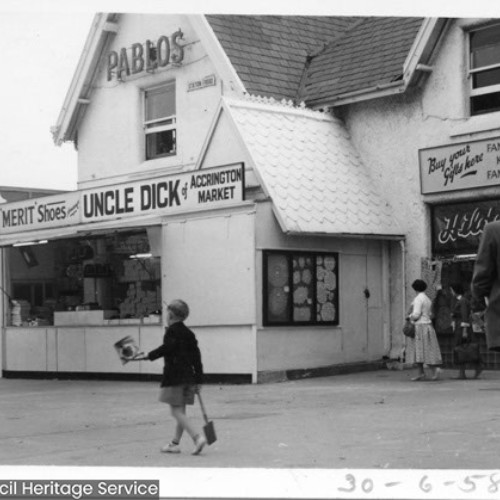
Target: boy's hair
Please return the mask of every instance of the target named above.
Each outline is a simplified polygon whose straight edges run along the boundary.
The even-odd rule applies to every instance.
[[[185,301],[177,299],[170,302],[167,306],[167,310],[171,311],[174,316],[182,321],[186,319],[189,315],[189,307]]]

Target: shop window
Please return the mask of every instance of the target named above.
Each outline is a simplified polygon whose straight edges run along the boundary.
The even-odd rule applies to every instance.
[[[305,253],[266,251],[264,255],[264,325],[307,325],[338,324],[338,253]]]
[[[163,86],[145,91],[145,119],[144,123],[146,148],[146,160],[160,158],[176,154],[176,104],[175,81]]]
[[[469,76],[471,84],[470,107],[470,111],[471,115],[477,115],[496,111],[500,111],[500,24],[486,27],[469,32],[469,39],[470,54],[469,65]]]

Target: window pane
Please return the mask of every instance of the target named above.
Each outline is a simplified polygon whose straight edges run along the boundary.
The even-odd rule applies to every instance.
[[[500,92],[495,93],[487,94],[478,96],[476,96],[471,98],[471,115],[475,115],[489,112],[500,111]]]
[[[337,262],[335,256],[332,255],[316,256],[317,297],[317,301],[316,322],[331,322],[338,321],[337,302]]]
[[[497,68],[473,74],[473,89],[495,85],[500,84],[500,68]]]
[[[146,92],[146,121],[154,120],[171,116],[176,115],[175,94],[175,83],[153,90]]]
[[[314,297],[313,292],[313,258],[310,256],[294,256],[293,260],[293,320],[296,322],[310,322],[313,318],[313,301]]]
[[[267,262],[267,321],[276,323],[281,322],[286,322],[290,321],[289,307],[288,303],[289,291],[289,278],[288,261],[285,255],[274,255],[268,255]]]
[[[477,68],[500,63],[500,26],[493,26],[491,27],[475,31],[470,33],[471,59],[472,68]]]
[[[146,136],[146,159],[151,159],[174,154],[176,149],[175,130],[169,130],[160,132],[148,134]]]

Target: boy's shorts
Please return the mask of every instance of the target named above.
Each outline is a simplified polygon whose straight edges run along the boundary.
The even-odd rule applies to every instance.
[[[173,406],[192,405],[194,404],[195,392],[196,385],[185,384],[183,385],[175,386],[161,387],[160,390],[159,401],[162,402],[167,403]]]

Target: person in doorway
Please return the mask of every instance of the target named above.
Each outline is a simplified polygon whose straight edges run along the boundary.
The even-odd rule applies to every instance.
[[[195,335],[184,323],[189,314],[189,307],[183,300],[173,300],[167,307],[167,325],[162,345],[146,354],[143,359],[155,360],[164,357],[164,367],[159,400],[170,405],[171,413],[176,421],[175,433],[173,439],[160,450],[166,453],[180,453],[180,441],[185,430],[190,436],[194,443],[193,455],[198,455],[207,443],[204,435],[196,430],[188,418],[186,412],[186,405],[193,405],[196,392],[200,390],[203,374],[201,355]]]
[[[500,352],[500,236],[500,221],[495,221],[485,225],[479,246],[476,260],[474,266],[471,288],[473,298],[482,304],[486,305],[485,315],[484,313],[486,339],[487,345],[489,350]]]
[[[417,375],[410,380],[414,381],[426,380],[424,365],[431,367],[433,371],[431,379],[438,380],[441,369],[442,359],[436,334],[432,322],[432,302],[425,292],[427,285],[424,280],[418,279],[412,283],[412,288],[418,293],[412,303],[409,318],[415,325],[415,338],[407,338],[406,353],[406,362],[417,366]]]
[[[473,343],[473,334],[471,320],[471,298],[460,283],[450,285],[451,291],[455,299],[455,303],[451,312],[452,320],[452,325],[454,333],[455,346]],[[482,370],[482,361],[477,351],[478,359],[472,363],[475,369],[474,378],[478,378]],[[458,379],[466,379],[466,362],[459,363],[456,359],[454,361],[459,367]]]

